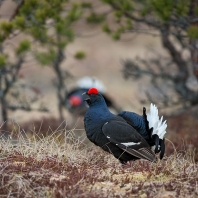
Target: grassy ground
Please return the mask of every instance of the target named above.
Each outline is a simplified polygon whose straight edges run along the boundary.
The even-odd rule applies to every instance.
[[[94,145],[88,148],[82,144],[79,140],[74,138],[73,130],[68,131],[64,129],[57,130],[51,135],[44,137],[40,137],[36,134],[30,137],[24,136],[20,128],[14,132],[17,142],[13,143],[13,140],[8,141],[0,140],[0,197],[36,197],[40,198],[45,197],[54,198],[69,197],[142,197],[140,198],[153,197],[167,198],[174,197],[198,197],[198,164],[194,162],[193,156],[193,152],[181,151],[183,152],[176,151],[171,155],[166,157],[161,161],[155,164],[143,160],[135,161],[123,166],[115,159],[110,155],[102,151]]]

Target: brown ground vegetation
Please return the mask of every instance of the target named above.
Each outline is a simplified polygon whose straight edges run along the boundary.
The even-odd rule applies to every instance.
[[[136,161],[123,166],[112,156],[104,152],[93,145],[88,147],[76,138],[74,129],[70,130],[60,127],[50,134],[42,136],[35,133],[28,137],[18,125],[13,125],[12,135],[15,136],[16,141],[11,140],[9,141],[0,140],[0,197],[50,197],[58,198],[63,197],[139,197],[143,198],[150,197],[194,197],[198,196],[198,189],[197,185],[198,179],[198,166],[194,159],[194,149],[180,150],[171,149],[172,145],[168,139],[166,142],[168,149],[172,153],[167,153],[163,160],[153,163],[143,160]]]

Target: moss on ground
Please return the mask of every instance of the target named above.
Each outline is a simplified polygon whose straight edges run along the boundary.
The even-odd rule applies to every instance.
[[[30,138],[24,137],[19,134],[17,138],[18,143],[13,145],[11,141],[0,140],[0,197],[42,197],[50,198],[73,197],[138,197],[142,198],[151,197],[198,197],[198,164],[194,162],[192,153],[187,152],[176,152],[169,156],[165,156],[163,160],[153,163],[143,160],[132,162],[122,166],[117,159],[94,146],[90,148],[83,148],[79,141],[73,138],[72,131],[68,132],[59,131],[49,136],[40,138],[35,136]]]

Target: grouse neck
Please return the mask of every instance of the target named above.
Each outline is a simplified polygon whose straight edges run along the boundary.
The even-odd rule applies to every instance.
[[[98,96],[96,97],[90,97],[91,101],[89,106],[92,107],[96,107],[101,106],[105,107],[105,105],[107,109],[107,107],[106,103],[103,97],[102,96]]]
[[[105,102],[98,102],[94,104],[91,104],[88,110],[87,109],[87,113],[92,115],[94,117],[96,116],[97,118],[98,116],[102,118],[103,116],[103,118],[106,117],[111,117],[115,115],[111,113],[108,108]]]

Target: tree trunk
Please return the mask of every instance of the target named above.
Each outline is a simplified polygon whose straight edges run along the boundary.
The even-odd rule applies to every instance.
[[[0,99],[1,109],[2,123],[3,123],[1,129],[0,128],[1,132],[1,135],[5,135],[3,136],[8,137],[8,125],[7,121],[8,121],[7,109],[6,105],[7,106],[5,98],[2,93]]]
[[[191,57],[191,58],[193,70],[193,72],[197,79],[198,79],[198,39],[194,39],[196,40],[190,40]],[[192,25],[194,26],[197,26],[198,28],[198,19],[195,23],[194,21]]]
[[[194,74],[197,79],[198,79],[198,39],[191,39],[190,42],[191,57],[192,65],[193,68],[192,69]],[[195,8],[197,8],[198,4],[197,0],[191,0],[189,12],[190,19],[191,21],[191,25],[194,26],[198,27],[198,20],[197,15],[195,11]]]
[[[4,72],[0,71],[0,102],[1,112],[1,116],[2,120],[0,122],[3,122],[1,123],[0,124],[1,128],[0,129],[0,135],[1,135],[5,134],[6,136],[7,130],[7,108],[5,96],[4,91],[2,85],[2,81],[3,73]]]
[[[196,41],[191,42],[191,49],[192,47],[191,54],[192,65],[193,67],[193,72],[197,79],[198,79],[198,40],[194,40]]]
[[[62,50],[60,49],[58,49],[57,57],[55,61],[54,60],[54,64],[53,67],[55,72],[57,76],[57,82],[56,86],[57,90],[58,108],[59,112],[59,116],[61,123],[64,120],[63,111],[64,95],[63,97],[64,91],[64,80],[62,74],[61,68],[60,67],[62,62],[64,58],[64,55]]]

